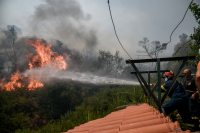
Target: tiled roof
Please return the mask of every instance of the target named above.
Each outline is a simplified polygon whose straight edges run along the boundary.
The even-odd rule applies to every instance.
[[[181,131],[178,121],[172,123],[169,117],[164,117],[164,115],[151,106],[145,103],[143,104],[133,106],[129,106],[124,109],[110,113],[110,114],[103,118],[98,119],[90,121],[86,123],[76,127],[73,129],[69,130],[64,133],[169,133],[171,132],[176,133],[176,131],[179,131],[179,133],[190,133],[190,131],[189,130],[185,131]]]

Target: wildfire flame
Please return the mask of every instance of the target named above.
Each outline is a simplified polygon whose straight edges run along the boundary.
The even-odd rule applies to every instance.
[[[29,90],[34,90],[36,88],[43,87],[44,85],[44,84],[40,82],[37,78],[39,77],[34,74],[30,74],[32,75],[29,77],[30,82],[28,86]]]
[[[7,91],[14,90],[16,86],[17,87],[22,87],[21,82],[20,84],[19,80],[23,80],[23,78],[20,73],[18,69],[17,72],[15,74],[11,75],[10,81],[11,80],[10,82],[4,84],[2,88],[2,89],[6,89]],[[5,79],[5,78],[0,82],[4,83]]]
[[[36,40],[35,42],[31,40],[28,42],[37,49],[36,50],[38,54],[38,55],[33,56],[33,54],[31,53],[27,55],[27,57],[29,61],[29,67],[30,69],[34,67],[41,67],[46,66],[60,70],[61,69],[65,69],[67,68],[67,64],[63,57],[64,56],[59,56],[57,52],[53,52],[51,49],[51,44],[47,44],[45,43],[41,40]]]
[[[39,40],[32,41],[34,40],[29,40],[28,44],[29,44],[35,47],[36,54],[31,53],[27,55],[26,56],[29,62],[28,64],[30,69],[38,69],[42,67],[49,67],[55,69],[55,72],[62,69],[66,69],[68,66],[64,58],[56,52],[53,52],[51,49],[51,44],[47,44],[41,40],[37,39]],[[21,75],[18,69],[17,72],[15,74],[11,75],[10,82],[6,83],[4,83],[5,81],[5,77],[0,83],[0,87],[1,85],[3,90],[4,89],[8,91],[16,89],[14,88],[17,87],[26,87],[30,90],[34,90],[35,88],[42,87],[45,85],[40,81],[42,76],[41,77],[42,72],[39,73],[41,74],[34,74],[32,73],[28,75],[26,73],[25,76],[21,76]],[[25,79],[28,79],[28,85],[24,85],[22,81],[25,81]],[[68,56],[66,55],[68,54],[64,53],[65,56]],[[47,76],[48,78],[48,75]]]

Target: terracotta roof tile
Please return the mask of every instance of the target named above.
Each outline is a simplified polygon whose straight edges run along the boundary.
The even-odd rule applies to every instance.
[[[114,124],[112,125],[108,125],[100,127],[95,127],[90,129],[89,132],[90,133],[91,132],[102,131],[112,129],[118,128],[118,130],[121,124]]]
[[[190,130],[186,130],[186,131],[174,132],[166,132],[169,133],[191,133],[191,131]]]
[[[141,128],[136,128],[122,131],[118,132],[120,133],[161,133],[170,132],[174,131],[175,128],[179,126],[178,122],[173,122],[175,123],[167,123],[155,125],[140,127]]]
[[[155,115],[151,115],[137,118],[124,119],[122,122],[122,125],[133,123],[144,121],[151,120],[152,119],[156,119],[163,118],[164,115],[162,114],[159,114]]]
[[[174,123],[168,118],[170,117],[164,117],[164,115],[151,106],[147,105],[149,104],[144,103],[144,104],[132,106],[129,106],[124,109],[117,111],[113,112],[102,118],[95,120],[90,121],[86,123],[76,127],[73,129],[67,131],[67,133],[144,133],[169,133],[171,132],[176,133],[174,129],[178,127],[180,128],[178,122],[174,122]],[[190,133],[189,129],[188,131],[182,131],[179,133]]]
[[[134,123],[123,125],[120,126],[120,131],[131,129],[138,128],[146,126],[156,125],[165,123],[169,122],[169,117],[165,117],[167,118],[155,119],[149,120],[140,122]]]
[[[93,133],[118,133],[119,132],[119,128],[115,128],[113,129],[103,130],[102,132],[102,130],[94,132],[90,132]]]
[[[117,120],[119,121],[113,121],[102,123],[100,123],[93,126],[95,127],[100,127],[108,125],[121,124],[122,122],[122,120]]]

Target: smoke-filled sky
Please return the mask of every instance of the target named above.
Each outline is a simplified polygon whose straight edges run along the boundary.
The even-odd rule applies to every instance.
[[[129,58],[123,50],[116,39],[110,17],[107,0],[33,0],[0,0],[0,30],[6,30],[8,25],[15,25],[22,30],[22,36],[35,36],[47,40],[47,42],[52,43],[56,40],[60,40],[71,49],[75,49],[86,52],[91,50],[98,54],[98,50],[103,50],[110,51],[113,53],[118,49],[125,60]],[[171,33],[183,17],[188,6],[191,1],[189,0],[126,0],[110,0],[111,9],[114,21],[119,38],[125,48],[132,57],[133,58],[137,58],[136,50],[140,49],[137,42],[146,37],[151,41],[159,40],[161,44],[169,41]],[[160,57],[168,57],[172,55],[174,47],[179,41],[179,36],[183,33],[189,35],[193,33],[193,27],[198,26],[191,11],[189,9],[184,20],[176,30],[172,36],[172,42],[167,45],[167,50],[160,54]],[[200,4],[200,0],[194,0],[195,3]],[[3,37],[3,32],[1,32],[0,37]]]

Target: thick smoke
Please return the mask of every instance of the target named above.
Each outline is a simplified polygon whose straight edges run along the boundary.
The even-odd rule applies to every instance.
[[[183,35],[179,35],[180,42],[178,42],[178,43],[174,45],[174,51],[173,56],[178,56],[176,55],[183,56],[187,56],[187,52],[191,51],[190,50],[190,47],[189,49],[187,41],[189,41],[188,36],[187,34],[183,33],[181,34]]]
[[[118,51],[114,54],[112,54],[108,51],[104,51],[100,50],[98,55],[93,52],[98,42],[95,29],[89,25],[91,17],[87,14],[84,14],[78,2],[74,0],[56,0],[58,1],[50,0],[45,0],[44,3],[35,8],[35,11],[31,17],[29,27],[24,31],[22,30],[24,37],[20,36],[19,35],[14,45],[18,47],[13,53],[18,53],[14,55],[11,53],[10,56],[12,56],[13,60],[6,59],[3,63],[5,68],[6,72],[2,77],[9,77],[6,79],[10,80],[9,75],[16,72],[19,69],[21,73],[26,74],[34,73],[39,76],[41,70],[44,77],[46,73],[53,75],[55,71],[46,67],[34,70],[34,69],[29,70],[28,61],[26,55],[33,53],[33,55],[37,55],[37,53],[32,45],[28,45],[27,43],[29,39],[34,40],[38,39],[42,39],[44,43],[51,43],[52,45],[51,50],[58,53],[58,55],[66,56],[71,59],[67,61],[68,67],[66,71],[70,71],[65,73],[69,75],[62,78],[70,78],[85,82],[104,83],[108,80],[110,84],[115,84],[119,81],[119,84],[133,84],[131,83],[117,80],[116,78],[121,78],[125,79],[127,76],[132,78],[132,76],[128,70],[125,66],[125,62],[121,56],[120,56]],[[4,57],[8,55],[5,51],[0,57]],[[10,26],[8,26],[8,31],[5,31],[10,33]],[[19,34],[15,28],[14,28],[17,35]],[[8,68],[12,68],[12,70],[7,71]],[[6,46],[11,44],[7,43],[6,42]],[[113,77],[110,79],[106,76]],[[76,73],[68,73],[72,71]],[[73,77],[73,74],[78,75]],[[28,29],[29,34],[26,33]],[[84,53],[83,50],[87,50]]]
[[[44,3],[36,7],[35,11],[31,18],[32,18],[30,25],[30,35],[35,35],[44,39],[50,41],[60,40],[61,41],[69,47],[69,48],[74,49],[74,48],[79,50],[86,49],[94,49],[94,48],[98,43],[97,37],[96,36],[96,32],[95,28],[86,26],[86,23],[89,23],[91,16],[87,14],[84,14],[79,3],[77,1],[73,0],[45,0]]]

